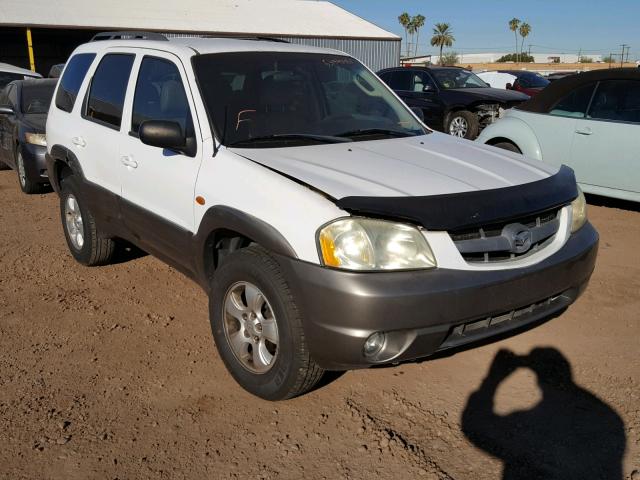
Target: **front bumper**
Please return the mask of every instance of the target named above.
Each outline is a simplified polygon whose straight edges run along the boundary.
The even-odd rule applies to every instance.
[[[33,182],[38,183],[49,183],[46,160],[45,158],[47,150],[45,146],[23,143],[21,146],[21,150],[24,162],[26,176]]]
[[[423,271],[360,273],[336,270],[283,257],[278,257],[302,315],[306,340],[313,357],[323,368],[335,370],[361,368],[377,364],[403,361],[427,356],[444,349],[455,347],[520,328],[556,314],[575,301],[586,286],[595,265],[599,235],[588,222],[584,227],[570,237],[560,250],[538,264],[525,268],[508,270],[472,271],[441,269]],[[387,332],[387,341],[384,349],[376,358],[368,359],[362,354],[364,341],[374,332]]]

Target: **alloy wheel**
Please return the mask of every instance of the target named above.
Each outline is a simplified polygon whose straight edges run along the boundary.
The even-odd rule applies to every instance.
[[[80,208],[75,195],[69,194],[66,199],[65,204],[65,218],[67,231],[72,244],[76,250],[81,250],[84,244],[84,231],[83,220]]]
[[[27,183],[26,175],[26,171],[24,165],[24,161],[21,153],[19,152],[18,152],[16,161],[17,165],[18,172],[19,178],[20,183],[23,188],[26,188],[26,181]]]
[[[237,282],[230,287],[224,297],[223,314],[223,326],[226,339],[235,357],[244,368],[253,373],[262,374],[268,372],[274,365],[278,352],[279,335],[275,315],[264,293],[256,286],[248,282]]]
[[[467,134],[468,130],[468,125],[467,121],[464,117],[458,116],[453,119],[450,124],[449,129],[449,133],[454,136],[460,137],[461,138],[465,138]]]

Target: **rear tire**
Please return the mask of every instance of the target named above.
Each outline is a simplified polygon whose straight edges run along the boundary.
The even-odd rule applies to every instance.
[[[471,140],[475,139],[478,135],[479,131],[479,121],[477,115],[472,112],[464,110],[453,112],[448,115],[445,127],[445,132],[453,136],[454,136]]]
[[[510,151],[515,153],[522,154],[521,150],[514,144],[510,142],[499,142],[492,145],[495,147]]]
[[[227,369],[238,383],[247,391],[265,400],[285,400],[302,394],[313,388],[325,372],[317,365],[309,353],[299,312],[294,298],[276,260],[263,247],[251,246],[232,253],[225,258],[213,277],[209,299],[210,318],[213,335],[218,351]]]
[[[115,243],[113,239],[102,236],[98,230],[93,216],[80,193],[79,180],[74,176],[68,176],[62,182],[60,194],[60,205],[61,219],[67,244],[72,255],[78,262],[86,266],[103,265],[109,263],[115,250]]]

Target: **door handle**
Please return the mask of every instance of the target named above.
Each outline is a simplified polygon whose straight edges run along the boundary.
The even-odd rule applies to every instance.
[[[72,139],[72,143],[80,147],[85,147],[86,145],[86,141],[81,137],[73,137]]]
[[[136,168],[138,167],[138,163],[132,158],[132,156],[127,155],[121,157],[121,163],[126,166],[132,168]]]
[[[592,129],[588,127],[587,127],[583,129],[577,129],[576,128],[575,133],[588,136],[588,135],[592,135],[593,133]]]

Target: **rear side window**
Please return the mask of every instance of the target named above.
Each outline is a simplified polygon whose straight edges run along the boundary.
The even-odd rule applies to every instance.
[[[96,55],[92,53],[86,53],[84,54],[77,54],[70,59],[66,70],[62,78],[56,95],[55,104],[57,108],[67,112],[71,112],[73,108],[79,90],[88,70]]]
[[[412,81],[414,76],[415,76],[414,72],[407,70],[403,70],[399,71],[394,71],[391,79],[390,86],[393,90],[410,91],[412,90]]]
[[[119,129],[121,124],[126,90],[135,56],[128,54],[107,54],[101,60],[92,79],[85,111],[85,118],[92,119],[112,128]]]
[[[147,120],[160,120],[171,121],[179,123],[184,133],[189,137],[193,135],[193,128],[189,106],[184,87],[178,69],[174,63],[164,59],[153,57],[145,57],[142,61],[139,71],[135,92],[133,107],[131,131],[137,134],[141,123]]]
[[[600,82],[598,86],[589,110],[588,118],[611,121],[640,123],[640,81],[626,80],[612,80]]]
[[[556,116],[564,116],[569,117],[584,118],[590,103],[593,93],[595,87],[595,83],[582,86],[576,89],[557,102],[549,112],[549,114]]]

